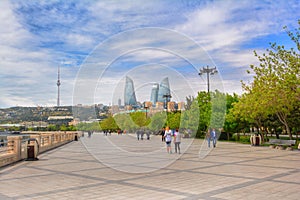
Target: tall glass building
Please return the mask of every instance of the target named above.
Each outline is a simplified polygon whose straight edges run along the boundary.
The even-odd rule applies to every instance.
[[[161,82],[159,86],[158,94],[158,98],[157,101],[160,102],[165,102],[166,100],[166,98],[164,98],[164,95],[170,95],[171,93],[170,94],[170,89],[168,77],[164,78]],[[167,102],[171,101],[169,100],[171,99],[167,99]]]
[[[158,97],[159,85],[158,83],[154,83],[152,87],[150,101],[151,101],[153,106],[155,106],[157,101],[158,101]]]
[[[125,106],[128,105],[133,105],[131,106],[137,105],[136,97],[134,87],[133,80],[127,76],[126,75],[126,80],[124,94],[124,102]]]

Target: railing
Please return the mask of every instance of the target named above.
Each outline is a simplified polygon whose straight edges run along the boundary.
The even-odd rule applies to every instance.
[[[4,141],[4,140],[0,142],[0,155],[2,155],[8,153],[8,150],[7,141]]]
[[[29,138],[35,138],[39,147],[39,153],[42,153],[46,151],[57,147],[65,144],[73,140],[77,137],[78,138],[82,135],[77,132],[22,132],[22,134],[15,136],[16,135],[11,136],[7,136],[7,140],[1,140],[0,145],[0,167],[10,164],[23,159],[27,158],[27,147]]]

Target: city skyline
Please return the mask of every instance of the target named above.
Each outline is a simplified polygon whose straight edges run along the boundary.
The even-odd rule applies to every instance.
[[[154,106],[155,106],[157,101],[158,102],[169,102],[171,97],[170,86],[168,77],[166,77],[159,83],[153,83],[152,90],[151,89],[150,99],[144,100],[141,101],[137,100],[134,87],[134,81],[130,77],[126,76],[126,80],[124,90],[124,106],[129,106],[127,105],[133,106],[137,106],[139,101],[140,102],[151,102],[153,107]],[[118,99],[118,105],[120,105],[120,99]],[[168,97],[165,96],[168,95]]]
[[[161,81],[164,77],[168,77],[172,88],[172,100],[181,101],[188,95],[196,96],[197,91],[207,91],[206,78],[198,76],[199,70],[205,66],[216,67],[218,74],[211,77],[211,91],[217,89],[222,92],[242,94],[241,80],[247,83],[252,80],[253,74],[247,74],[251,64],[258,64],[258,60],[253,54],[254,49],[261,55],[268,48],[271,41],[290,49],[294,45],[282,27],[287,26],[288,30],[293,30],[298,26],[300,2],[296,0],[287,1],[240,1],[212,1],[208,0],[198,1],[160,1],[156,0],[149,2],[139,1],[55,1],[14,1],[2,0],[0,4],[0,24],[2,28],[0,34],[1,43],[0,50],[1,86],[0,109],[16,106],[54,106],[58,104],[58,92],[60,106],[81,104],[88,105],[102,103],[106,105],[113,104],[122,92],[126,76],[130,76],[135,82],[137,99],[148,99],[154,83]],[[58,65],[60,69],[60,78],[61,84],[58,89],[57,70]],[[84,83],[87,87],[78,89]],[[94,86],[86,92],[89,85]],[[84,96],[79,98],[80,93]]]

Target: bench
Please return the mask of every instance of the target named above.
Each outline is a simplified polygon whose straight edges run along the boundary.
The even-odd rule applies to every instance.
[[[290,147],[296,144],[296,140],[290,140],[274,139],[270,139],[268,143],[266,144],[270,144],[271,149],[272,148],[275,148],[275,144],[276,146],[277,149],[284,149],[285,145],[286,146]],[[291,148],[288,149],[291,150]]]

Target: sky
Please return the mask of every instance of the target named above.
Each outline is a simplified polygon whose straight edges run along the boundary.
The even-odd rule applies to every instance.
[[[0,108],[4,108],[16,106],[57,106],[57,90],[58,68],[60,68],[60,105],[93,104],[101,104],[110,105],[117,104],[118,98],[123,102],[125,76],[133,79],[138,102],[149,101],[152,85],[168,77],[170,82],[172,97],[173,101],[184,101],[186,96],[196,96],[197,91],[207,91],[207,83],[206,74],[198,75],[200,69],[216,67],[218,73],[209,76],[210,80],[210,90],[218,90],[222,92],[242,94],[241,80],[247,83],[252,80],[253,75],[246,72],[251,64],[259,64],[253,52],[263,53],[269,46],[270,41],[289,47],[293,45],[283,28],[285,26],[292,30],[298,27],[300,4],[298,0],[257,1],[203,0],[196,1],[188,0],[116,1],[72,1],[52,0],[46,1],[0,0],[0,7],[0,94]]]

